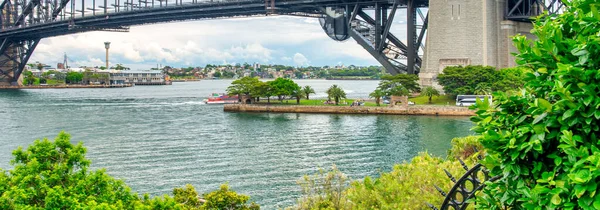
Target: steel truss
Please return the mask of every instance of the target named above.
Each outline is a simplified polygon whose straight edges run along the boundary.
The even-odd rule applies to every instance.
[[[506,2],[505,15],[505,19],[509,20],[526,22],[530,22],[534,18],[541,15],[552,15],[560,13],[564,9],[564,5],[561,0],[509,0]]]
[[[423,46],[425,33],[427,26],[427,17],[418,8],[428,6],[428,0],[312,0],[308,2],[301,0],[134,0],[93,0],[91,5],[85,0],[0,0],[0,40],[2,44],[0,51],[0,82],[8,81],[12,84],[17,84],[20,75],[39,41],[44,38],[89,31],[108,31],[125,32],[129,30],[128,26],[177,21],[223,18],[246,17],[260,15],[291,15],[321,18],[325,16],[323,8],[336,8],[345,18],[340,26],[338,19],[334,33],[340,28],[346,32],[334,38],[341,41],[352,37],[380,62],[388,72],[394,74],[403,73],[418,74],[422,60],[418,55],[419,47]],[[408,41],[404,43],[390,32],[397,9],[408,9]],[[372,17],[363,10],[374,10],[376,15]],[[419,17],[424,25],[417,25]]]
[[[0,78],[12,85],[18,85],[18,80],[24,68],[32,54],[35,48],[40,41],[40,38],[23,40],[15,40],[8,38],[4,38],[0,46]]]
[[[422,62],[422,58],[418,56],[419,47],[423,46],[425,36],[428,23],[428,14],[424,15],[421,8],[428,6],[421,1],[413,0],[406,0],[402,2],[399,0],[395,0],[393,4],[377,3],[373,6],[369,6],[368,9],[374,9],[374,18],[363,11],[368,6],[355,5],[348,8],[350,20],[350,29],[349,34],[354,39],[374,57],[378,62],[382,64],[387,71],[392,74],[406,73],[411,74],[418,74],[420,70]],[[407,10],[407,40],[406,44],[390,32],[391,27],[397,11],[400,7]],[[419,17],[423,25],[417,25]]]

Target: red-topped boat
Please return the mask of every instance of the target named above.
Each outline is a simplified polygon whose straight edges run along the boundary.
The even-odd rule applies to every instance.
[[[228,96],[227,94],[221,93],[213,93],[212,96],[204,100],[205,103],[208,104],[233,104],[238,103],[239,99],[237,95],[233,96]]]

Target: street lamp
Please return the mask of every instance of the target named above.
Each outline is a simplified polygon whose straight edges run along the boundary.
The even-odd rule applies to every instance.
[[[106,68],[108,71],[109,67],[109,53],[110,43],[112,42],[104,42],[106,51]]]

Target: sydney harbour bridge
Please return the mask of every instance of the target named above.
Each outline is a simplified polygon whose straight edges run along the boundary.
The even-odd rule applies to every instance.
[[[105,31],[128,32],[129,26],[190,20],[200,20],[224,18],[266,16],[273,15],[287,15],[319,18],[322,28],[328,36],[337,41],[353,39],[364,48],[391,74],[405,73],[416,74],[422,71],[424,59],[419,55],[419,48],[427,54],[435,53],[436,49],[423,50],[430,26],[430,16],[437,17],[438,24],[448,25],[442,21],[461,17],[461,3],[464,13],[482,14],[481,11],[467,10],[473,4],[480,4],[467,0],[295,0],[0,0],[0,27],[0,85],[5,84],[18,85],[20,75],[39,42],[44,38],[93,31]],[[563,7],[559,0],[482,0],[482,10],[490,9],[488,3],[502,13],[497,15],[502,21],[530,22],[533,17],[543,14],[554,14]],[[395,18],[406,19],[406,33],[401,36],[390,32]],[[477,22],[479,16],[465,16],[474,20],[464,20]],[[442,37],[446,32],[440,28],[437,33]],[[451,46],[453,40],[442,40]],[[479,19],[487,19],[485,11]],[[456,30],[470,30],[463,28],[456,28]],[[398,14],[407,14],[399,18]],[[403,9],[406,13],[398,13]]]

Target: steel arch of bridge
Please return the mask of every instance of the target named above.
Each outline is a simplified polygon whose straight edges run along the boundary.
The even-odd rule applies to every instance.
[[[0,44],[0,82],[4,79],[15,85],[24,67],[39,41],[43,38],[90,31],[128,31],[130,26],[176,21],[239,17],[262,16],[274,14],[327,18],[324,12],[326,8],[340,10],[347,24],[346,37],[351,37],[383,65],[390,74],[407,73],[415,74],[419,72],[422,61],[418,54],[418,49],[423,45],[428,22],[428,14],[424,14],[422,8],[428,7],[429,0],[92,0],[92,5],[85,5],[89,0],[0,0]],[[407,41],[404,42],[390,32],[397,9],[407,9]],[[516,9],[507,10],[506,18],[537,14],[530,10]],[[557,0],[507,0],[521,7],[526,2],[544,2]],[[369,15],[365,10],[374,11],[375,15]]]
[[[37,44],[43,38],[90,31],[128,31],[130,26],[175,21],[238,17],[261,16],[275,14],[327,18],[323,12],[325,8],[343,9],[348,23],[347,37],[351,36],[381,62],[390,73],[417,73],[421,60],[417,54],[418,46],[423,42],[426,25],[418,26],[416,19],[426,17],[415,8],[428,6],[428,0],[203,0],[92,0],[92,5],[85,5],[90,0],[0,0],[0,42],[4,43],[0,49],[0,83],[3,78],[15,85],[23,69]],[[414,7],[408,12],[411,16],[409,23],[412,42],[404,43],[389,31],[397,8],[405,9]],[[375,16],[368,15],[364,10],[375,10]],[[417,35],[418,27],[422,31]]]

